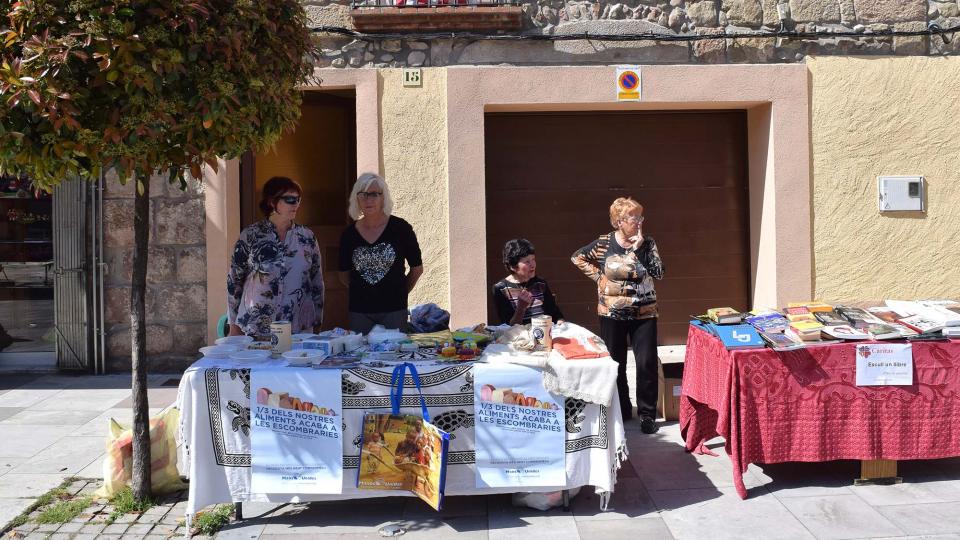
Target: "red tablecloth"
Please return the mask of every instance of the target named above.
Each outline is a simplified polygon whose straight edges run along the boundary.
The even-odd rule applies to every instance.
[[[849,343],[817,346],[780,353],[767,348],[729,351],[713,335],[694,327],[689,328],[680,407],[681,432],[688,451],[713,454],[702,443],[720,434],[725,440],[725,450],[733,462],[735,487],[741,498],[747,498],[742,476],[750,463],[814,462],[844,459],[866,460],[879,459],[900,460],[960,457],[960,341],[913,343],[914,384],[910,386],[855,386],[855,345]]]

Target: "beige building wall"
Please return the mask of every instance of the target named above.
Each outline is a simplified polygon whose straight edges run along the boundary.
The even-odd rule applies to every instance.
[[[424,68],[422,72],[422,87],[403,87],[402,69],[379,70],[380,112],[381,168],[394,196],[394,214],[410,222],[417,234],[422,251],[425,269],[423,276],[410,296],[410,306],[433,301],[445,309],[450,309],[449,291],[448,234],[449,214],[447,143],[447,103],[446,68]],[[376,137],[372,132],[366,137]],[[364,135],[358,141],[363,144]]]
[[[888,298],[960,298],[960,149],[957,144],[960,108],[960,57],[855,58],[821,57],[807,60],[811,75],[811,128],[812,140],[814,283],[815,297],[825,300],[876,300]],[[878,213],[877,175],[924,175],[927,183],[927,213]]]
[[[909,298],[960,297],[960,171],[955,137],[960,120],[960,58],[890,57],[879,58],[819,57],[808,59],[802,73],[783,72],[784,66],[650,66],[644,69],[645,102],[629,108],[745,108],[749,112],[753,283],[755,304],[762,305],[798,300],[812,291],[813,298],[832,301],[877,300],[892,297]],[[325,88],[357,88],[358,171],[379,170],[389,182],[395,198],[395,214],[411,222],[420,239],[426,272],[411,296],[411,305],[430,302],[461,313],[455,324],[481,321],[486,287],[475,246],[483,246],[483,192],[482,113],[492,104],[510,103],[509,95],[534,96],[537,84],[516,93],[511,85],[534,83],[556,74],[556,82],[567,81],[563,95],[538,96],[525,105],[511,105],[520,110],[628,108],[605,102],[612,68],[588,68],[485,68],[483,78],[470,68],[424,68],[422,87],[403,87],[400,69],[342,71],[322,70]],[[924,175],[928,185],[927,213],[880,214],[877,209],[877,175]],[[219,238],[236,234],[217,220],[240,211],[228,196],[211,207],[211,193],[223,197],[222,191],[207,189],[208,236]],[[207,183],[233,194],[235,162]],[[225,273],[226,257],[212,257],[207,268],[218,276]],[[223,309],[210,309],[210,326]],[[580,78],[568,78],[571,69],[579,69]],[[578,91],[580,84],[597,90]]]

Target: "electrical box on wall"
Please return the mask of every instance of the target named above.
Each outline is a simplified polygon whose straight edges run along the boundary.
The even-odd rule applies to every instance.
[[[878,176],[879,208],[880,212],[911,211],[925,211],[924,198],[925,184],[923,176]]]

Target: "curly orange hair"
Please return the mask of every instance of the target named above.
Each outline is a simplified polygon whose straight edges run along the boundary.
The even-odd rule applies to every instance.
[[[609,209],[610,215],[610,220],[611,224],[614,228],[618,228],[618,222],[627,215],[637,211],[642,214],[643,210],[643,206],[631,197],[621,197],[614,200]]]

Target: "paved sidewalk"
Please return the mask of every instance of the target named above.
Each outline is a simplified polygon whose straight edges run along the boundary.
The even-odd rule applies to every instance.
[[[33,504],[40,495],[61,484],[67,477],[102,478],[101,469],[109,418],[129,424],[131,417],[131,375],[83,376],[3,373],[0,377],[0,528]],[[152,414],[176,401],[177,386],[162,386],[172,380],[179,380],[176,375],[150,375],[148,396]]]
[[[571,513],[558,509],[545,512],[511,506],[510,496],[450,497],[443,512],[435,513],[418,500],[406,498],[287,505],[245,504],[245,521],[231,524],[216,536],[225,539],[298,540],[302,538],[379,538],[378,528],[395,523],[407,530],[405,538],[511,539],[537,540],[667,538],[689,539],[758,538],[960,538],[960,458],[900,463],[901,485],[853,487],[852,481],[859,473],[858,461],[751,466],[744,477],[751,497],[741,502],[732,485],[731,463],[722,451],[722,440],[710,443],[721,453],[720,457],[698,456],[684,453],[676,422],[665,424],[657,435],[642,435],[637,421],[627,422],[630,460],[622,467],[610,511],[601,514],[597,497],[589,487],[573,500]],[[0,381],[0,522],[5,523],[69,475],[98,479],[108,417],[129,420],[129,376],[87,377],[5,375]],[[169,501],[165,507],[152,511],[163,514],[155,524],[151,513],[126,518],[127,526],[97,533],[99,538],[161,538],[184,530],[175,526],[182,515],[182,502]],[[151,376],[151,402],[154,412],[175,400],[176,386],[161,387],[174,376]],[[85,523],[31,530],[25,538],[91,538],[69,529],[90,527],[91,514]]]
[[[183,516],[184,512],[186,491],[159,499],[157,505],[138,515],[130,514],[121,515],[111,520],[114,509],[110,504],[97,501],[71,521],[61,524],[36,524],[31,521],[15,527],[9,536],[10,540],[30,540],[44,538],[71,540],[83,540],[120,538],[148,540],[155,540],[186,536]],[[101,480],[77,480],[65,489],[72,495],[92,496],[101,484]],[[30,516],[34,517],[40,510],[35,510]]]

